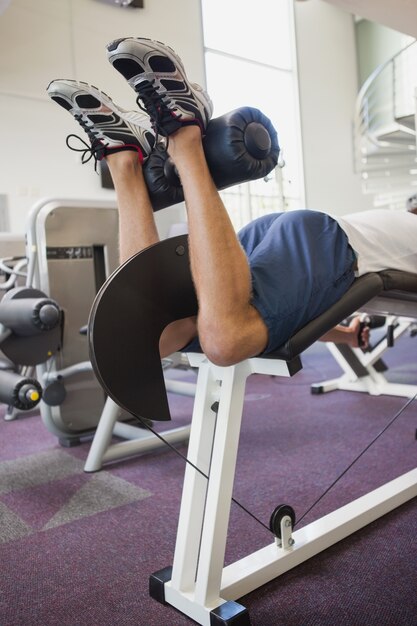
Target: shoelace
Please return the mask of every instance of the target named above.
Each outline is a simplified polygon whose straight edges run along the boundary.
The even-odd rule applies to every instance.
[[[155,81],[149,81],[145,80],[140,83],[140,93],[136,99],[136,103],[141,110],[148,114],[151,120],[155,134],[155,144],[158,143],[159,136],[165,137],[168,143],[168,136],[163,127],[164,122],[172,120],[172,114],[169,105],[169,100],[165,94],[159,94],[154,84]]]
[[[74,151],[82,153],[81,162],[82,164],[86,164],[94,157],[94,169],[97,173],[97,164],[103,157],[105,152],[106,144],[103,144],[97,137],[98,131],[93,129],[91,124],[83,118],[82,114],[75,114],[74,117],[76,120],[89,136],[92,145],[90,145],[77,135],[73,134],[68,135],[66,139],[66,144],[68,148]],[[70,138],[75,138],[85,147],[77,147],[70,145]]]
[[[66,143],[67,147],[73,151],[82,153],[81,159],[81,163],[84,164],[88,163],[94,157],[94,169],[97,173],[97,164],[103,157],[107,146],[101,143],[98,139],[94,138],[92,144],[90,145],[86,142],[79,136],[75,134],[69,134],[66,139]],[[71,138],[77,139],[84,147],[77,147],[69,143]]]

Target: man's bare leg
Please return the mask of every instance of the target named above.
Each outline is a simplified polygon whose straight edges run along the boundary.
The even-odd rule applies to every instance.
[[[174,161],[180,176],[184,192],[188,216],[191,266],[199,303],[198,328],[200,342],[204,351],[213,362],[222,365],[230,365],[258,354],[266,347],[268,335],[266,326],[257,310],[251,304],[251,277],[248,262],[223,203],[209,173],[202,145],[200,129],[196,126],[185,126],[170,136],[168,151]]]
[[[159,237],[154,218],[153,211],[143,176],[142,167],[136,152],[130,151],[123,151],[108,155],[106,159],[116,191],[119,215],[119,255],[122,263],[138,252],[159,241]]]
[[[157,242],[159,239],[152,208],[143,176],[141,163],[147,160],[153,149],[155,138],[147,127],[143,126],[143,116],[120,108],[103,92],[96,87],[83,82],[71,80],[54,80],[47,87],[48,94],[52,100],[69,112],[87,133],[92,148],[85,151],[98,160],[104,156],[107,160],[118,197],[120,231],[119,236],[120,244],[120,261],[124,262],[136,253]],[[184,346],[196,334],[195,320],[179,321],[165,332],[161,344],[162,355],[166,356]],[[120,150],[123,145],[129,150]]]
[[[122,264],[135,254],[159,241],[159,237],[147,188],[144,179],[141,164],[135,151],[123,151],[108,155],[106,158],[115,188],[117,196],[119,215],[119,232],[120,260]],[[179,320],[170,325],[163,331],[160,342],[160,349],[161,357],[165,357],[182,348],[196,335],[196,323],[195,318],[188,318],[183,320]]]
[[[250,276],[246,257],[237,239],[227,214],[216,190],[213,194],[211,178],[207,178],[207,172],[201,174],[201,155],[192,130],[197,127],[186,127],[170,139],[170,151],[179,168],[184,161],[183,182],[190,175],[190,183],[186,182],[186,193],[191,233],[190,242],[192,265],[200,302],[199,324],[201,333],[206,336],[207,350],[215,360],[214,347],[220,342],[223,364],[225,349],[233,341],[237,341],[237,347],[232,345],[233,351],[231,361],[241,360],[261,351],[257,342],[258,338],[265,337],[263,323],[259,326],[257,312],[248,304],[250,299]],[[138,252],[159,241],[159,237],[140,162],[135,152],[126,151],[108,155],[107,160],[118,198],[119,218],[120,260],[124,262]],[[174,322],[163,332],[160,344],[161,356],[167,356],[185,346],[196,334],[196,323],[194,318]],[[359,317],[348,327],[337,327],[322,337],[322,341],[330,341],[358,346]],[[364,329],[362,336],[363,346],[369,341],[369,329]],[[192,156],[192,164],[199,172],[190,171],[189,152]],[[255,331],[255,348],[253,354],[250,339]],[[221,337],[227,328],[227,338]],[[244,341],[241,336],[250,336]],[[230,299],[223,296],[230,293]],[[251,351],[246,355],[248,345]],[[219,264],[221,271],[215,269]]]
[[[213,109],[210,98],[201,87],[188,81],[182,61],[174,51],[160,42],[141,37],[128,37],[112,41],[107,48],[109,61],[126,79],[141,100],[141,107],[149,114],[154,131],[161,136],[169,137],[169,152],[173,158],[179,172],[185,195],[189,221],[191,267],[199,301],[198,331],[201,344],[208,357],[214,362],[224,365],[237,362],[262,351],[267,342],[267,329],[256,309],[251,306],[251,279],[246,256],[241,248],[224,206],[210,176],[202,147],[201,133],[207,128]]]

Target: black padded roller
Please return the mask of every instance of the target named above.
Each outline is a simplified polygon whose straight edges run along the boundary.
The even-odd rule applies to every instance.
[[[16,335],[23,336],[30,336],[37,333],[52,329],[59,323],[60,315],[60,311],[58,305],[50,299],[22,299],[8,301],[0,305],[0,322],[7,328],[13,331]]]
[[[266,177],[277,165],[279,153],[279,147],[277,134],[270,120],[260,110],[250,107],[242,107],[217,118],[210,120],[203,141],[203,145],[208,165],[216,186],[219,190],[241,183]],[[155,211],[180,202],[184,199],[183,191],[174,164],[164,149],[155,149],[144,166],[144,174],[153,207]]]
[[[17,288],[7,292],[0,304],[0,323],[4,325],[7,329],[11,330],[18,336],[30,336],[53,329],[60,323],[60,309],[56,302],[44,296],[39,297],[39,291],[28,288]]]
[[[235,110],[218,118],[211,120],[204,141],[204,149],[208,165],[217,189],[223,189],[233,185],[266,177],[277,165],[279,154],[279,148],[277,134],[270,120],[256,108],[244,107]]]
[[[0,323],[13,332],[9,335],[2,339],[1,349],[5,356],[16,365],[36,365],[44,362],[60,348],[62,331],[61,326],[62,316],[58,304],[47,297],[45,293],[37,289],[29,287],[18,287],[6,292],[0,304]]]
[[[8,371],[0,371],[0,402],[16,408],[20,410],[28,410],[33,408],[40,402],[42,395],[42,388],[39,382],[35,379],[22,376],[17,373]]]
[[[184,200],[184,196],[182,187],[173,162],[169,157],[165,149],[158,147],[153,150],[143,169],[144,176],[150,197],[153,210],[157,211],[172,205],[180,203]]]

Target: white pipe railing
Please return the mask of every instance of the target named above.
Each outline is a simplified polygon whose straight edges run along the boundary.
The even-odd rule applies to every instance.
[[[376,68],[363,84],[357,96],[355,107],[355,129],[357,144],[360,148],[360,154],[363,154],[363,146],[368,144],[377,148],[402,149],[395,140],[378,139],[378,131],[389,124],[394,124],[405,132],[404,138],[407,139],[407,130],[410,137],[410,144],[415,143],[415,131],[400,124],[399,117],[405,114],[411,115],[414,110],[413,89],[417,84],[417,43],[414,39],[391,58]]]
[[[357,170],[362,176],[364,193],[373,194],[375,204],[395,205],[399,203],[388,198],[396,194],[400,197],[409,192],[417,182],[416,131],[414,117],[416,104],[414,94],[417,87],[417,41],[413,40],[388,60],[376,68],[363,84],[356,99],[354,114],[354,133],[356,164]]]

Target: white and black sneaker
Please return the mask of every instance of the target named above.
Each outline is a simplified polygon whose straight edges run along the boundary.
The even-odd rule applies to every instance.
[[[203,135],[211,116],[213,108],[212,103],[207,93],[198,85],[188,81],[181,59],[171,48],[159,42],[144,38],[137,38],[130,37],[112,41],[107,47],[109,61],[127,80],[138,95],[138,105],[150,116],[154,130],[158,134],[166,137],[173,133],[183,126],[193,124],[199,126]]]
[[[134,111],[126,111],[116,106],[109,96],[88,83],[72,80],[60,79],[51,81],[47,88],[47,92],[51,99],[70,112],[89,137],[91,147],[76,135],[68,135],[67,144],[69,148],[83,153],[81,162],[86,163],[92,158],[97,162],[112,153],[124,150],[136,150],[142,164],[152,152],[155,142],[155,137],[152,131],[149,117]],[[79,139],[87,147],[77,148],[69,144],[69,140],[73,137]]]

